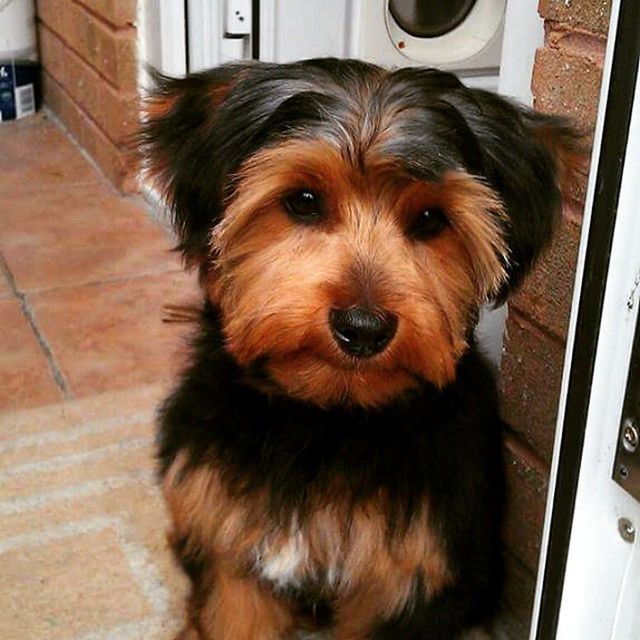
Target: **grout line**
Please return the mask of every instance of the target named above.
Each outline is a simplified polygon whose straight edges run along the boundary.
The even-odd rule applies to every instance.
[[[70,89],[61,82],[48,68],[43,69],[48,75],[66,95],[76,108],[80,110],[84,116],[88,119],[113,146],[120,151],[127,150],[127,141],[130,140],[133,132],[122,136],[121,139],[114,139],[111,131],[107,131],[101,123],[96,119],[96,115],[90,111],[88,106],[84,102],[80,102],[78,98],[72,94]],[[81,56],[75,56],[79,58],[79,63],[89,67],[89,69],[95,71]],[[133,93],[130,97],[138,97],[138,93]],[[129,95],[125,92],[117,91],[122,95]],[[97,78],[102,79],[99,74]]]
[[[88,161],[97,174],[95,181],[55,185],[50,188],[59,189],[70,187],[92,185],[106,186],[112,194],[138,207],[144,211],[144,215],[162,229],[174,243],[179,242],[172,225],[170,208],[163,203],[161,198],[145,185],[141,183],[137,192],[129,193],[122,193],[115,186],[95,160],[79,142],[65,123],[48,105],[44,104],[41,111],[65,136],[74,148],[80,152],[84,159]],[[44,188],[18,191],[18,195],[42,192]],[[52,76],[51,77],[64,92],[64,87]],[[83,109],[78,103],[74,103],[78,108]],[[95,125],[99,128],[98,124],[94,121]],[[69,99],[74,99],[68,94]]]
[[[82,0],[75,0],[76,7],[77,5],[88,14],[92,16],[100,23],[111,31],[114,36],[118,33],[129,31],[137,31],[134,23],[128,22],[124,25],[113,23],[106,17],[95,11]]]
[[[105,75],[104,71],[100,70],[84,57],[83,53],[77,49],[74,45],[67,40],[64,35],[55,29],[51,25],[38,17],[37,21],[36,28],[41,25],[56,36],[58,40],[62,43],[64,47],[71,50],[74,54],[80,58],[94,70],[101,80],[108,84],[114,91],[118,92],[122,89],[117,83]]]
[[[34,315],[26,300],[26,296],[17,287],[13,275],[7,265],[4,256],[0,255],[0,269],[4,274],[14,295],[19,302],[22,311],[29,324],[32,331],[38,343],[44,354],[55,382],[66,400],[72,399],[73,395],[70,390],[69,386],[63,373],[56,361],[55,357],[51,348],[38,326]]]
[[[99,166],[97,162],[80,143],[73,134],[68,126],[64,123],[60,117],[47,103],[43,103],[41,112],[64,133],[68,141],[79,151],[83,158],[87,161],[97,174],[98,182],[89,184],[100,184],[104,185],[113,193],[117,195],[122,195],[115,186],[109,179],[103,169]],[[62,86],[49,74],[53,81],[62,89]],[[74,106],[81,108],[74,102]]]
[[[107,277],[102,279],[76,282],[49,287],[28,289],[24,295],[29,295],[33,296],[58,292],[74,288],[106,285],[116,283],[122,283],[133,282],[137,280],[171,274],[180,274],[185,272],[183,268],[178,267],[161,270],[141,272],[126,275]]]
[[[564,350],[566,349],[566,339],[559,336],[550,329],[542,324],[525,310],[512,301],[509,306],[509,313],[515,316],[538,332]]]
[[[518,459],[525,462],[528,466],[532,467],[542,476],[548,479],[550,475],[550,465],[526,439],[509,424],[503,421],[504,426],[503,431],[503,436],[504,446],[508,448]]]
[[[175,245],[179,242],[172,225],[170,208],[162,203],[162,199],[145,186],[140,184],[137,192],[123,193],[118,190],[97,162],[79,142],[64,121],[45,103],[41,110],[44,116],[52,122],[90,165],[96,174],[95,180],[75,183],[68,183],[40,188],[18,190],[16,195],[20,196],[40,193],[46,190],[72,188],[79,186],[95,186],[106,187],[110,194],[115,196],[140,209],[145,217],[150,220],[164,232]],[[64,87],[52,76],[51,77],[64,92]],[[84,111],[79,103],[73,103],[79,108]],[[96,121],[92,121],[96,127],[100,128]],[[69,100],[74,100],[68,93]]]

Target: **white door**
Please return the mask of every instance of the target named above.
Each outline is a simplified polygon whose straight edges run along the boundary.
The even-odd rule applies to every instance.
[[[640,85],[637,81],[640,61],[640,3],[635,0],[614,0],[585,216],[562,391],[561,404],[531,638],[535,640],[636,640],[640,639],[640,457],[640,324],[637,317],[640,304]]]

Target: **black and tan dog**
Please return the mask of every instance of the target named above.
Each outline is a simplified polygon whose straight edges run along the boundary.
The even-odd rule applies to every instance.
[[[163,487],[173,521],[170,541],[192,583],[187,625],[180,638],[207,640],[276,640],[295,637],[302,630],[321,630],[336,640],[450,640],[491,618],[500,593],[503,480],[500,427],[493,376],[474,346],[473,333],[481,304],[506,299],[548,241],[561,207],[561,185],[570,178],[580,155],[575,136],[564,121],[522,109],[490,93],[465,88],[453,75],[429,69],[386,70],[361,62],[323,59],[283,65],[253,63],[225,66],[180,80],[161,78],[148,103],[141,139],[147,179],[162,191],[172,209],[185,259],[198,266],[205,300],[191,366],[162,409],[159,442]]]

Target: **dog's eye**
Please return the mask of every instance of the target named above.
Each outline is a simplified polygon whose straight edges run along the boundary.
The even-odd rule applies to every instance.
[[[322,204],[320,196],[311,190],[306,189],[302,189],[289,194],[284,199],[284,204],[287,211],[292,218],[305,223],[313,223],[319,221],[322,217]]]
[[[410,232],[413,237],[424,240],[431,238],[437,235],[448,225],[448,221],[444,212],[440,209],[436,207],[432,207],[424,210],[415,218],[410,228]]]

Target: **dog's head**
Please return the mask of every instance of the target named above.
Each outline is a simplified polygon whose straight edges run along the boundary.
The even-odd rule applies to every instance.
[[[561,204],[563,184],[569,181],[581,156],[577,138],[563,120],[534,113],[489,93],[465,88],[453,75],[429,69],[386,70],[361,62],[326,59],[283,65],[253,63],[230,65],[178,80],[161,78],[148,102],[141,138],[145,176],[164,196],[173,211],[176,230],[187,261],[199,265],[205,294],[219,310],[228,350],[242,367],[260,363],[272,381],[289,395],[325,405],[344,402],[371,405],[382,403],[423,379],[441,387],[453,379],[457,360],[465,350],[482,302],[503,300],[517,286],[551,235]]]

